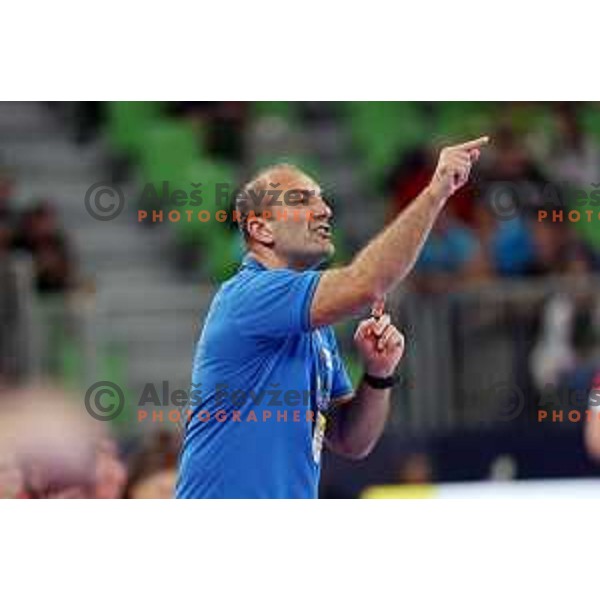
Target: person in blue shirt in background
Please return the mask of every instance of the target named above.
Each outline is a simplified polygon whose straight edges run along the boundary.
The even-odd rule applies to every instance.
[[[363,458],[373,449],[384,428],[389,410],[390,389],[395,381],[394,372],[404,352],[404,338],[383,310],[383,296],[410,273],[435,219],[450,196],[465,184],[482,146],[488,142],[487,137],[444,149],[431,182],[404,211],[345,266],[318,271],[316,267],[334,253],[330,221],[333,214],[316,182],[292,165],[277,165],[260,173],[238,196],[239,223],[248,252],[237,274],[221,286],[213,300],[195,351],[190,402],[176,488],[176,498],[317,498],[323,444],[338,454],[351,458]],[[366,371],[357,389],[353,390],[341,357],[331,325],[371,306],[374,316],[359,323],[354,339]]]

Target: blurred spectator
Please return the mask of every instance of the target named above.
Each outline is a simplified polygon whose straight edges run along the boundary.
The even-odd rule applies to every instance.
[[[491,159],[479,184],[481,193],[475,207],[475,220],[485,256],[490,268],[499,276],[521,276],[544,275],[587,271],[589,260],[570,228],[564,223],[539,220],[537,212],[543,201],[544,190],[549,183],[528,155],[525,147],[509,128],[503,128],[496,134],[491,150]]]
[[[451,291],[467,281],[489,276],[487,265],[483,258],[479,241],[474,231],[469,228],[452,215],[453,210],[449,206],[438,218],[417,262],[412,282],[419,291],[440,293]]]
[[[555,110],[555,117],[558,127],[559,137],[549,156],[548,169],[556,180],[569,182],[581,189],[589,189],[592,184],[600,181],[600,149],[594,138],[585,132],[581,124],[579,110],[580,106],[572,103],[560,103]]]
[[[474,221],[474,188],[470,182],[454,196],[437,220],[417,263],[411,282],[420,292],[443,293],[460,286],[464,281],[490,276],[491,272],[485,260],[475,231],[469,225]],[[405,157],[389,174],[386,186],[392,196],[392,207],[388,218],[391,220],[422,192],[429,183],[434,170],[436,154],[434,150],[419,149],[408,153]]]
[[[566,223],[538,220],[537,214],[531,216],[527,223],[532,242],[533,254],[527,273],[531,275],[580,274],[588,271],[590,261],[582,244],[576,240],[575,233]]]
[[[66,237],[60,228],[55,208],[46,201],[41,201],[22,215],[15,244],[17,248],[30,254],[32,258],[36,277],[37,288],[41,293],[62,292],[70,290],[74,284],[74,262],[71,250]]]
[[[52,493],[77,487],[87,489],[93,480],[93,466],[94,451],[101,432],[97,422],[92,420],[83,409],[83,403],[76,397],[72,397],[62,390],[48,386],[34,386],[21,389],[4,389],[0,397],[0,456],[14,457],[14,463],[20,467],[28,497],[46,497]]]
[[[72,113],[72,124],[75,130],[75,138],[78,144],[86,144],[94,140],[99,130],[102,120],[102,108],[100,102],[90,101],[73,102]]]
[[[124,493],[127,481],[127,469],[120,457],[118,447],[115,441],[106,435],[98,444],[96,455],[95,476],[95,498],[102,499],[113,499],[122,498]]]
[[[116,443],[110,437],[101,437],[96,443],[95,450],[89,464],[89,476],[73,481],[56,483],[49,485],[41,468],[36,464],[29,465],[24,477],[25,491],[22,492],[21,497],[52,499],[122,499],[127,480],[127,470],[119,455]]]
[[[10,453],[0,453],[0,499],[8,499],[21,498],[25,497],[24,488],[25,490],[24,480],[22,472],[19,468],[15,459]]]
[[[544,175],[530,156],[524,143],[509,126],[503,126],[492,134],[492,142],[486,152],[486,160],[482,161],[483,168],[482,183],[486,184],[498,182],[507,182],[513,184],[517,187],[521,184],[543,184],[547,181]],[[520,198],[520,206],[527,205],[527,198]]]
[[[130,478],[127,486],[126,497],[132,499],[168,499],[173,497],[176,477],[176,469],[179,450],[179,442],[177,437],[166,431],[161,431],[142,448],[132,459],[130,467]]]
[[[392,169],[388,176],[385,186],[392,199],[391,210],[388,217],[390,221],[408,205],[412,200],[416,198],[429,183],[433,174],[437,157],[437,149],[430,148],[428,149],[418,149],[410,152]],[[473,207],[475,192],[473,185],[470,181],[454,195],[451,202],[455,216],[466,224],[472,224],[474,220]]]
[[[482,163],[482,174],[480,178],[453,197],[436,223],[419,260],[412,280],[421,291],[434,292],[447,292],[469,281],[503,277],[580,273],[588,271],[592,257],[566,224],[538,220],[537,213],[548,181],[529,155],[527,149],[508,124],[502,127],[492,137],[494,141],[490,147],[488,160]],[[392,173],[387,184],[393,192],[393,215],[404,208],[429,182],[432,172],[431,158],[423,149],[410,153]],[[504,214],[507,199],[509,206],[515,206],[514,216]]]
[[[65,240],[57,237],[56,239],[40,245],[34,254],[35,269],[38,291],[42,293],[58,293],[68,291],[72,289],[74,284],[73,263],[69,250]]]
[[[247,121],[247,102],[225,101],[204,101],[202,102],[173,102],[173,111],[184,116],[194,123],[199,130],[206,143],[206,149],[214,158],[226,160],[235,163],[242,162],[244,157],[244,134]]]
[[[19,389],[4,389],[0,397],[0,493],[5,497],[38,498],[91,498],[110,499],[122,497],[127,477],[126,469],[119,456],[117,447],[104,428],[84,411],[81,399],[49,385]]]
[[[14,381],[17,374],[18,325],[19,309],[17,294],[17,281],[14,266],[8,259],[12,238],[12,232],[8,225],[0,220],[0,383]]]
[[[527,225],[521,217],[517,217],[509,221],[498,221],[496,215],[492,214],[484,205],[477,209],[477,217],[479,225],[477,229],[486,261],[490,268],[497,276],[504,277],[528,274],[529,266],[534,259],[534,253],[533,243]]]
[[[12,203],[12,197],[14,185],[14,181],[10,174],[0,170],[0,224],[12,225],[15,217],[14,210]]]
[[[571,338],[575,308],[573,303],[567,296],[562,295],[551,298],[543,308],[539,337],[530,357],[532,375],[535,383],[540,390],[547,385],[557,386],[560,377],[573,368],[575,363],[575,353]]]
[[[58,238],[62,238],[63,234],[58,223],[58,217],[55,209],[49,201],[45,200],[39,200],[34,202],[33,206],[23,212],[21,216],[17,234],[16,245],[17,248],[34,254],[41,244],[48,243]]]
[[[521,214],[509,220],[499,220],[486,204],[481,204],[477,210],[478,227],[477,231],[489,269],[499,277],[516,277],[584,273],[590,269],[591,257],[584,245],[577,239],[572,229],[565,223],[538,219],[536,208],[524,209]]]
[[[598,304],[593,294],[580,292],[565,293],[552,296],[545,304],[541,312],[542,317],[537,340],[530,357],[531,370],[534,381],[540,392],[546,386],[552,386],[566,392],[586,392],[590,389],[592,380],[597,370],[597,366],[600,355],[598,350],[600,342],[600,321]]]
[[[4,220],[0,219],[0,254],[3,258],[7,258],[8,255],[12,248],[14,236],[13,230],[9,222]]]

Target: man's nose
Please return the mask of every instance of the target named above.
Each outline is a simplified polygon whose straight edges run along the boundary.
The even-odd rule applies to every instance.
[[[325,201],[321,199],[321,200],[316,206],[314,216],[316,218],[322,218],[331,219],[333,215],[333,212],[330,206]]]

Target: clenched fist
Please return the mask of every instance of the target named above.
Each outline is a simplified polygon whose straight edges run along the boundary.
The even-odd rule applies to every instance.
[[[487,144],[490,139],[486,136],[468,142],[454,146],[449,146],[441,151],[437,166],[429,187],[436,197],[446,200],[466,183],[469,177],[472,165],[479,159],[481,147]]]
[[[358,351],[364,363],[367,373],[376,377],[387,377],[393,374],[404,352],[405,341],[403,335],[392,323],[389,315],[383,313],[383,301],[374,305],[371,318],[361,321],[354,335],[354,341]]]

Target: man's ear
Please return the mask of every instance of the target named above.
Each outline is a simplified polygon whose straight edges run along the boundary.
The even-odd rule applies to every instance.
[[[247,227],[250,237],[263,244],[268,245],[272,245],[274,241],[272,226],[272,222],[258,216],[248,218]]]

